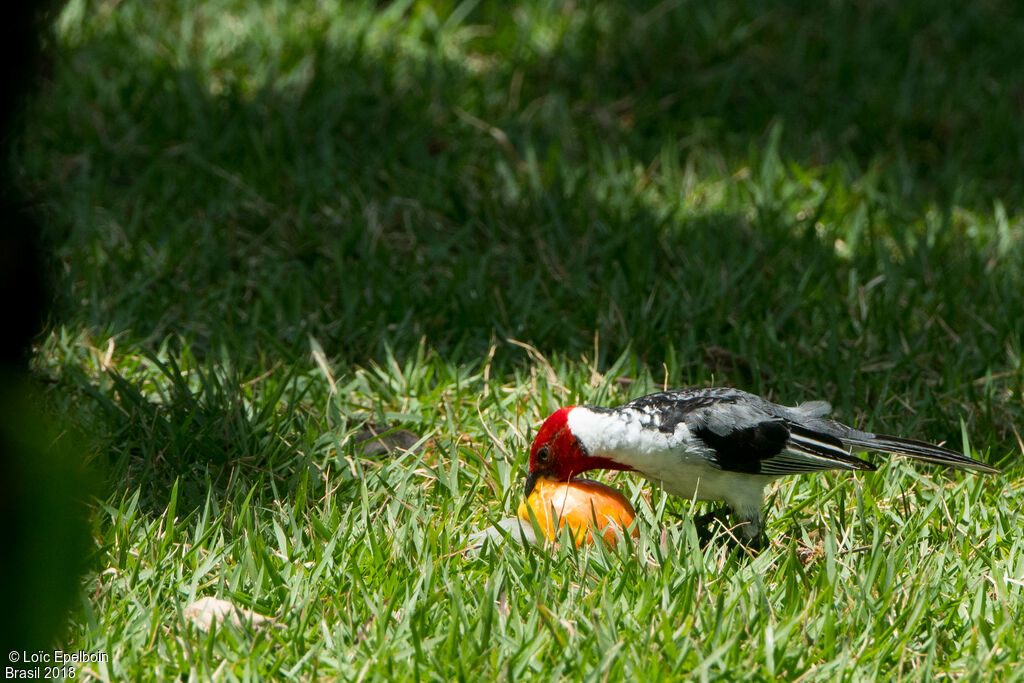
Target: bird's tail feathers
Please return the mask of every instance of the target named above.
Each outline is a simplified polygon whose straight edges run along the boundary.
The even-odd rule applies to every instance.
[[[997,473],[1001,470],[991,466],[957,452],[921,441],[886,435],[877,434],[869,437],[861,438],[850,436],[840,437],[843,442],[851,446],[860,447],[868,450],[881,451],[956,468],[989,473]]]

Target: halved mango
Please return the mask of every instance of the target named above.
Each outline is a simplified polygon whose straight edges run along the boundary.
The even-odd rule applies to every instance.
[[[538,480],[528,499],[520,503],[517,513],[519,518],[529,523],[531,509],[548,541],[555,541],[562,526],[568,524],[576,545],[593,542],[592,528],[596,528],[606,541],[613,545],[617,542],[617,534],[623,534],[635,518],[635,510],[622,493],[611,487],[593,480],[579,479],[564,482],[543,478]],[[632,535],[638,535],[635,527]]]

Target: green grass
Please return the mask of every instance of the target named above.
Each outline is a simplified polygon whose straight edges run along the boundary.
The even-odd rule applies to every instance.
[[[45,407],[65,448],[79,454],[103,482],[90,502],[92,551],[61,647],[109,653],[108,664],[82,667],[100,678],[636,679],[1021,679],[1024,545],[1016,513],[1024,504],[1019,429],[1024,413],[1024,234],[1022,17],[1012,2],[976,4],[662,3],[652,10],[627,3],[492,3],[90,2],[72,0],[58,20],[55,54],[12,159],[45,227],[59,299],[33,357]],[[662,385],[732,384],[788,403],[826,397],[845,421],[971,448],[977,457],[1006,468],[999,478],[947,473],[897,460],[870,477],[833,474],[782,481],[769,499],[771,547],[754,560],[738,558],[721,542],[700,549],[688,501],[671,500],[625,474],[607,478],[638,504],[640,539],[615,550],[494,547],[467,553],[464,537],[513,513],[520,498],[527,446],[538,421],[566,402],[618,403]],[[275,627],[200,632],[184,619],[184,607],[203,595],[220,597],[274,619]],[[360,445],[367,422],[418,436],[413,451],[376,452]]]

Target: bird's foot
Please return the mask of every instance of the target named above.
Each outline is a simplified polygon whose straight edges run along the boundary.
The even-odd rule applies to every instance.
[[[706,513],[695,518],[694,523],[698,530],[711,526],[716,520],[727,526],[727,520],[728,510],[724,507],[717,507]]]
[[[745,552],[749,555],[756,555],[768,545],[767,536],[761,528],[752,538],[742,532],[745,525],[733,526],[727,518],[728,508],[720,507],[697,517],[694,521],[701,547],[704,548],[716,538],[724,536],[726,544],[733,549]]]
[[[716,537],[729,528],[727,518],[728,510],[723,507],[718,507],[694,519],[694,524],[696,528],[701,547],[704,548]]]

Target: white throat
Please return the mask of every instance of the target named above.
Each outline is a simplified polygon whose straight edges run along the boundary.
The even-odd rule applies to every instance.
[[[644,473],[663,468],[667,451],[677,451],[683,456],[690,436],[687,426],[680,421],[673,432],[665,432],[651,425],[649,416],[635,409],[595,410],[579,405],[568,413],[567,423],[574,436],[578,438],[591,457],[607,457]]]

